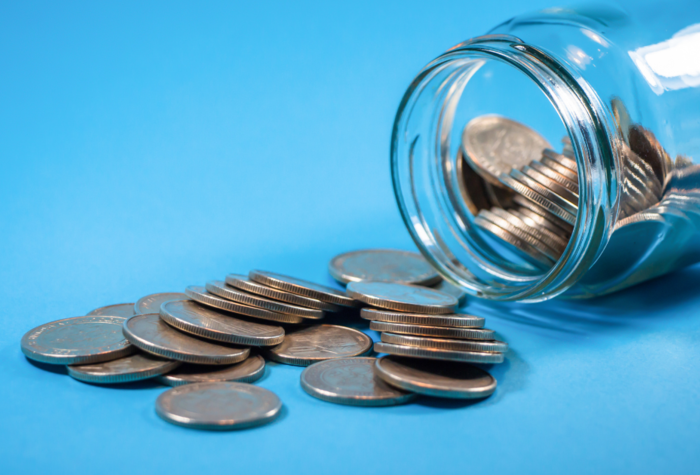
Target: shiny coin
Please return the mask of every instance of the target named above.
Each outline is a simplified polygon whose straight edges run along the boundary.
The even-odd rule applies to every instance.
[[[204,287],[198,286],[188,286],[185,292],[189,298],[201,304],[218,309],[224,310],[246,316],[266,320],[282,323],[301,323],[304,319],[295,316],[283,314],[230,301],[210,293]]]
[[[313,364],[304,370],[301,375],[301,386],[308,394],[319,399],[333,403],[360,406],[386,406],[406,403],[416,398],[416,394],[397,389],[375,376],[374,369],[376,358],[367,357],[359,358],[346,358],[324,361]]]
[[[484,318],[463,314],[430,315],[400,312],[366,308],[361,310],[361,317],[367,320],[392,323],[433,326],[446,327],[473,328],[482,328],[485,322]]]
[[[353,282],[348,284],[347,291],[349,295],[358,300],[377,307],[400,311],[433,314],[440,314],[453,313],[458,304],[458,300],[454,296],[428,288],[391,283],[373,282]]]
[[[243,345],[260,346],[277,345],[283,341],[285,333],[282,327],[257,323],[236,318],[231,315],[198,304],[190,300],[168,301],[161,306],[160,317],[170,325],[182,331],[208,339]]]
[[[507,186],[517,193],[530,200],[571,225],[575,224],[577,210],[575,205],[566,201],[535,181],[524,175],[517,170],[513,170],[510,175],[501,175],[500,180]]]
[[[177,292],[168,292],[166,293],[157,293],[148,295],[138,300],[134,306],[135,314],[141,314],[158,313],[160,309],[161,304],[170,300],[179,300],[188,298],[185,294]]]
[[[433,349],[420,348],[381,342],[376,342],[373,349],[378,353],[385,353],[400,356],[448,361],[454,361],[474,363],[491,364],[502,363],[504,358],[502,353],[464,351]]]
[[[127,339],[135,346],[146,352],[174,360],[198,364],[231,364],[239,362],[247,358],[250,352],[249,348],[229,346],[210,342],[193,337],[179,331],[165,323],[157,314],[146,314],[132,317],[124,322],[123,331]]]
[[[380,335],[382,342],[406,346],[413,346],[421,348],[461,351],[491,352],[502,353],[507,351],[508,347],[506,343],[496,340],[465,340],[438,338],[422,337],[417,336],[396,334],[385,332]]]
[[[535,249],[540,253],[544,255],[554,262],[559,257],[559,253],[538,239],[525,229],[526,225],[519,220],[523,224],[519,226],[515,224],[510,220],[506,219],[489,210],[481,210],[478,216],[479,219],[477,224],[484,228],[482,220],[486,220],[513,235],[519,239],[529,244],[529,246]],[[530,255],[534,257],[537,255],[531,252]],[[539,254],[537,256],[539,261]]]
[[[332,259],[329,264],[329,271],[332,277],[342,283],[367,281],[380,282],[390,282],[408,284],[424,285],[429,286],[437,283],[442,279],[432,266],[419,254],[412,252],[393,250],[361,250],[341,254]]]
[[[372,340],[363,332],[346,327],[326,324],[305,327],[289,332],[282,343],[274,347],[264,350],[264,355],[271,360],[286,364],[303,366],[307,366],[316,362],[330,359],[343,358],[367,354],[372,348]]]
[[[301,307],[280,302],[264,298],[254,294],[243,292],[232,287],[221,281],[211,281],[206,284],[206,290],[211,293],[225,299],[234,301],[246,305],[265,309],[274,312],[296,316],[309,319],[320,319],[324,317],[324,312],[320,310]]]
[[[245,383],[229,382],[207,382],[183,385],[170,389],[159,396],[156,402],[156,413],[167,422],[190,428],[210,430],[229,430],[249,428],[270,422],[278,416],[282,406],[280,399],[273,393],[263,388]]]
[[[523,214],[527,209],[532,213],[528,215],[536,214],[548,220],[563,230],[569,235],[573,232],[573,226],[545,209],[536,203],[522,196],[518,195],[513,198],[514,202],[519,206],[518,210]]]
[[[134,309],[134,303],[126,303],[124,304],[116,304],[98,308],[93,310],[86,315],[88,316],[112,316],[128,318],[135,314]]]
[[[377,360],[375,366],[375,374],[388,383],[395,387],[425,395],[448,398],[470,399],[487,397],[495,391],[497,383],[495,379],[487,372],[471,365],[463,363],[425,360],[392,356],[385,356]]]
[[[121,358],[135,352],[135,348],[125,339],[121,331],[122,325],[126,319],[122,317],[108,316],[86,316],[59,320],[41,325],[31,330],[24,335],[21,341],[22,352],[29,358],[43,363],[67,365],[72,364],[86,364],[107,361]]]
[[[177,368],[181,362],[161,358],[144,353],[137,353],[126,357],[107,362],[67,367],[69,375],[76,379],[90,383],[109,384],[124,383],[148,379],[164,374]]]
[[[254,270],[249,273],[249,278],[254,281],[267,286],[319,300],[325,302],[347,307],[354,307],[359,305],[359,302],[355,301],[344,292],[336,289],[304,280],[265,271]]]
[[[381,332],[387,332],[423,336],[476,340],[493,340],[495,335],[492,330],[480,328],[455,328],[432,326],[396,323],[392,323],[377,321],[372,321],[370,324],[370,329]]]
[[[158,379],[163,384],[175,387],[180,385],[207,382],[234,382],[251,383],[259,379],[263,376],[265,368],[265,361],[260,355],[254,355],[239,363],[228,366],[218,366],[196,365],[187,364],[183,365],[176,370],[160,376]]]
[[[446,293],[455,297],[458,301],[458,306],[461,307],[466,303],[467,294],[458,287],[450,283],[443,279],[439,284],[432,287],[434,289],[441,292]]]
[[[252,293],[299,306],[321,310],[336,312],[342,310],[339,306],[311,298],[269,287],[250,280],[247,276],[235,274],[229,274],[226,278],[226,284],[250,293]]]
[[[551,267],[555,262],[527,240],[521,238],[513,234],[490,221],[487,217],[480,214],[474,218],[474,224],[483,230],[486,231],[508,245],[514,251],[525,260],[538,267],[543,268]]]
[[[567,244],[566,240],[542,228],[530,226],[522,220],[515,214],[511,213],[509,210],[505,210],[498,208],[492,208],[491,213],[507,221],[512,225],[525,232],[554,251],[559,255],[563,252]]]

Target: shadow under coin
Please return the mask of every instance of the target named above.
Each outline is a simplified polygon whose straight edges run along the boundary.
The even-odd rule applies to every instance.
[[[26,361],[30,363],[33,366],[42,370],[50,372],[56,374],[68,375],[67,369],[65,365],[43,363],[33,360],[29,358],[25,357]]]

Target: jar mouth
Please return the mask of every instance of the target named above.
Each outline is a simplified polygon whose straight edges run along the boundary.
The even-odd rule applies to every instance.
[[[559,295],[576,283],[595,261],[605,246],[615,216],[616,170],[612,142],[614,135],[614,119],[590,86],[584,80],[548,54],[511,36],[493,35],[476,38],[456,46],[427,65],[414,80],[404,96],[397,113],[392,135],[391,158],[394,190],[404,222],[421,252],[445,278],[475,296],[498,300],[541,301]],[[465,113],[459,102],[466,100],[464,93],[489,61],[506,71],[512,71],[546,98],[549,109],[556,114],[571,142],[578,168],[578,210],[571,237],[561,256],[547,270],[517,262],[507,251],[496,252],[482,241],[475,229],[473,210],[465,203],[463,165],[460,142],[461,129],[473,110],[485,115],[493,112],[485,106],[471,105]]]

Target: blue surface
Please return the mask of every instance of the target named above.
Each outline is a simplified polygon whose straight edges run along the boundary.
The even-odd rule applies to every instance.
[[[277,393],[284,402],[284,415],[271,425],[237,433],[210,433],[183,429],[161,421],[154,412],[154,400],[165,389],[152,383],[100,388],[30,364],[20,353],[19,340],[28,329],[50,320],[81,315],[98,306],[136,300],[147,293],[177,290],[234,272],[263,268],[329,283],[325,265],[338,252],[367,247],[413,248],[396,209],[389,176],[388,149],[393,116],[407,84],[425,63],[455,43],[483,32],[515,14],[550,5],[552,1],[341,3],[337,4],[295,2],[233,6],[230,2],[120,2],[109,7],[91,2],[3,2],[0,17],[0,287],[2,291],[0,473],[252,473],[359,474],[416,473],[698,473],[700,415],[700,266],[688,269],[610,297],[586,302],[551,302],[534,306],[469,301],[467,310],[484,316],[512,347],[505,364],[491,368],[500,385],[491,399],[465,404],[426,399],[403,407],[366,409],[333,405],[308,397],[298,384],[301,368],[270,364],[260,385]]]

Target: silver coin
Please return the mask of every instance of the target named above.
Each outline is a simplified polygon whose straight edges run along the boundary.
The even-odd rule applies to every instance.
[[[453,313],[458,304],[458,300],[454,296],[428,288],[401,284],[380,282],[350,282],[347,287],[347,291],[350,296],[369,305],[392,310],[431,314],[440,314]]]
[[[517,207],[519,208],[508,210],[513,214],[519,217],[523,221],[530,226],[548,230],[567,242],[571,234],[558,226],[548,219],[527,208],[521,207]]]
[[[561,238],[546,230],[536,227],[530,226],[516,215],[512,213],[508,210],[504,210],[499,208],[493,208],[490,212],[499,217],[506,220],[512,225],[530,235],[550,249],[554,251],[557,257],[561,255],[567,244],[567,240]]]
[[[263,376],[265,368],[265,359],[258,355],[254,355],[241,362],[230,366],[210,366],[185,364],[173,371],[158,377],[158,380],[162,383],[173,387],[188,384],[204,382],[234,382],[251,383],[258,380]]]
[[[363,250],[344,253],[333,258],[329,264],[329,271],[332,277],[342,283],[369,281],[378,282],[389,282],[430,286],[436,284],[441,280],[440,276],[424,257],[417,253],[397,250],[377,249],[379,250]]]
[[[386,332],[422,336],[475,340],[493,340],[495,335],[492,330],[481,328],[457,328],[395,323],[376,321],[370,321],[370,329],[380,332]]]
[[[364,355],[372,350],[372,339],[362,332],[351,328],[341,326],[324,324],[310,326],[291,331],[286,336],[282,343],[274,347],[262,351],[267,358],[277,362],[292,365],[307,366],[316,362],[331,359],[343,358]]]
[[[301,375],[301,386],[308,394],[319,399],[333,403],[360,406],[386,406],[406,403],[416,398],[416,394],[397,389],[375,376],[374,369],[376,358],[370,357],[360,357],[358,358],[344,358],[318,362],[305,369]]]
[[[280,399],[272,392],[263,388],[245,383],[231,382],[206,382],[182,385],[168,390],[161,394],[156,401],[156,413],[167,422],[185,427],[208,430],[229,430],[249,428],[271,422],[279,415],[282,405]]]
[[[86,315],[88,316],[112,316],[128,318],[135,314],[134,309],[134,303],[125,303],[123,304],[116,304],[98,308],[93,310]]]
[[[413,346],[421,348],[449,350],[503,353],[507,351],[508,347],[506,343],[496,340],[464,340],[426,337],[396,334],[385,332],[381,334],[381,342],[407,346]]]
[[[310,308],[335,312],[341,311],[341,307],[336,305],[300,295],[280,290],[260,284],[251,280],[246,275],[229,274],[225,280],[227,284],[247,292],[256,294],[295,305]]]
[[[519,173],[517,179],[510,175],[501,175],[500,179],[502,183],[529,200],[534,202],[548,212],[555,215],[571,225],[575,224],[576,218],[576,209],[573,213],[570,209],[575,206],[557,196],[542,185],[526,176],[516,170],[511,170],[512,174]],[[521,182],[521,177],[524,177]]]
[[[458,287],[450,283],[443,279],[438,285],[432,286],[435,290],[454,296],[458,301],[458,306],[461,307],[466,303],[467,294]]]
[[[250,348],[227,346],[199,339],[179,331],[167,324],[156,314],[135,315],[124,322],[123,331],[127,339],[135,346],[148,353],[178,361],[199,364],[231,364],[239,362],[247,358],[250,352]]]
[[[570,154],[564,153],[565,154],[560,154],[551,149],[551,146],[543,151],[543,155],[552,160],[574,172],[578,172],[577,164],[574,158],[573,150],[569,145]],[[565,145],[565,151],[567,148]]]
[[[515,169],[511,171],[510,176],[524,185],[535,191],[545,198],[545,199],[563,209],[573,215],[577,215],[578,197],[568,192],[564,193],[560,193],[563,187],[557,188],[552,180],[541,179],[548,184],[544,184],[519,170]]]
[[[166,293],[157,293],[148,295],[138,300],[134,306],[135,314],[141,314],[158,313],[160,309],[161,304],[170,300],[176,300],[189,299],[185,294],[177,292],[168,292]]]
[[[579,188],[577,180],[574,180],[565,175],[561,174],[556,170],[538,161],[532,161],[529,166],[538,172],[557,182],[568,190],[577,195],[579,192]]]
[[[447,327],[470,328],[482,328],[485,322],[484,318],[474,316],[466,314],[430,315],[391,311],[367,308],[361,310],[361,317],[367,320],[394,323]]]
[[[257,270],[253,270],[249,274],[250,279],[263,285],[293,293],[325,302],[346,307],[357,307],[359,303],[348,296],[345,292],[326,286],[280,274]]]
[[[126,357],[107,362],[67,367],[69,375],[78,380],[92,383],[109,384],[124,383],[149,379],[166,373],[175,369],[183,363],[162,358],[143,353],[137,353]]]
[[[502,174],[510,172],[512,168],[518,168],[538,159],[541,155],[543,149],[552,147],[547,141],[535,131],[521,123],[502,117],[494,115],[482,115],[471,120],[464,129],[462,137],[463,154],[473,168],[486,180],[495,185],[500,185],[498,177]]]
[[[569,202],[576,204],[578,203],[578,192],[573,192],[566,187],[535,169],[528,166],[525,166],[520,170],[523,174],[536,181],[543,186],[555,193]]]
[[[513,220],[505,219],[498,214],[498,209],[494,209],[495,213],[490,210],[484,210],[480,211],[479,216],[480,220],[485,219],[516,236],[521,240],[526,242],[553,261],[556,261],[560,255],[557,251],[538,239],[534,234],[525,229],[525,223],[515,218]],[[513,223],[514,220],[519,221],[519,224]]]
[[[101,362],[117,359],[136,352],[135,348],[124,338],[121,329],[126,319],[122,317],[110,316],[86,316],[63,319],[41,325],[27,332],[21,340],[21,350],[29,358],[43,363],[67,365],[72,364],[85,364]]]
[[[517,250],[519,255],[529,262],[537,266],[546,268],[550,267],[554,264],[553,260],[529,242],[529,240],[522,239],[497,225],[493,223],[484,216],[477,215],[474,220],[475,225],[484,230],[511,246],[511,249]]]
[[[472,363],[491,364],[503,363],[503,353],[447,350],[422,348],[381,342],[376,342],[373,349],[378,353],[382,353],[415,358],[421,358],[446,361],[455,361]]]
[[[522,212],[522,207],[548,220],[565,231],[570,235],[573,230],[573,226],[547,210],[535,202],[520,195],[516,195],[513,200],[516,204],[520,206],[519,210]]]
[[[549,151],[545,150],[541,159],[540,158],[540,162],[544,165],[570,180],[578,184],[578,175],[577,171],[565,167],[555,160],[550,158],[549,153],[555,153],[557,152]]]
[[[187,297],[201,304],[218,309],[254,318],[272,321],[280,323],[300,323],[304,321],[301,317],[274,312],[261,308],[253,307],[224,299],[207,291],[205,287],[197,286],[188,286],[185,291]]]
[[[317,309],[311,309],[288,304],[264,298],[254,294],[243,292],[232,287],[221,281],[211,281],[206,284],[207,291],[222,298],[246,305],[265,309],[274,312],[310,319],[320,319],[324,317],[324,312]]]
[[[425,395],[446,398],[470,399],[487,397],[495,391],[497,384],[496,380],[486,371],[466,363],[424,360],[391,356],[385,356],[377,360],[375,364],[375,374],[386,382],[395,387]]]
[[[228,314],[198,304],[190,300],[168,301],[161,306],[160,317],[170,325],[180,330],[203,338],[241,345],[262,346],[277,345],[283,341],[285,333],[282,327],[252,322],[236,318]]]

